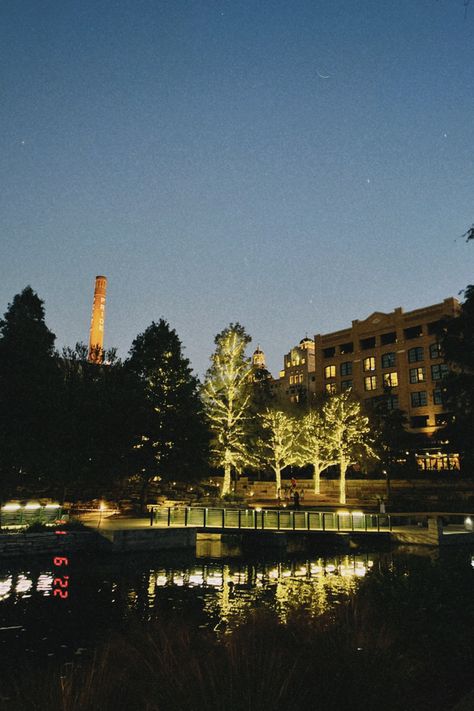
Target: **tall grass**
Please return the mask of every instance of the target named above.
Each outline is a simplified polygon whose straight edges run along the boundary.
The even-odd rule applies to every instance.
[[[422,580],[400,576],[378,581],[376,574],[362,586],[360,594],[326,614],[316,617],[301,609],[292,612],[284,625],[270,612],[259,608],[234,631],[219,638],[211,631],[191,627],[178,617],[144,624],[134,623],[108,640],[92,658],[80,665],[54,670],[42,677],[27,669],[1,691],[0,709],[19,711],[55,709],[62,711],[292,711],[429,711],[447,711],[473,686],[474,612],[472,603],[466,605],[463,619],[453,619],[442,585],[438,590],[432,586],[428,571]]]

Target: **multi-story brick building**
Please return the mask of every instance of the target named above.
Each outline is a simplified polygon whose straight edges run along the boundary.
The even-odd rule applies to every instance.
[[[272,380],[272,389],[279,394],[282,398],[286,398],[295,403],[300,402],[311,402],[315,399],[316,387],[315,364],[315,346],[314,341],[306,337],[300,341],[299,345],[291,349],[291,351],[284,356],[284,369],[279,372],[279,380]]]
[[[455,298],[447,298],[443,302],[405,313],[401,307],[390,313],[374,312],[366,320],[355,320],[349,328],[328,334],[316,335],[314,339],[315,383],[315,394],[338,393],[350,388],[362,399],[383,400],[388,409],[401,409],[407,413],[410,430],[431,435],[446,422],[446,412],[443,406],[441,382],[449,370],[444,362],[437,338],[437,330],[441,319],[458,314],[459,304]]]

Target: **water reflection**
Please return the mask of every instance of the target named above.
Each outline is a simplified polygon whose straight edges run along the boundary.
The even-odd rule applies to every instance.
[[[206,560],[195,559],[187,565],[164,565],[138,569],[129,562],[130,568],[121,569],[108,563],[108,570],[90,569],[86,580],[78,570],[73,579],[73,592],[74,614],[83,607],[86,618],[93,598],[97,607],[99,601],[104,613],[117,605],[122,615],[128,610],[136,612],[142,620],[165,615],[173,611],[190,615],[195,622],[222,630],[231,628],[243,620],[258,605],[275,611],[284,622],[293,609],[303,606],[314,615],[322,614],[355,592],[359,581],[373,568],[375,557],[371,554],[317,557],[305,560],[257,562]],[[38,610],[41,598],[50,598],[52,606],[44,609],[56,615],[69,609],[69,603],[59,605],[56,598],[52,599],[54,570],[39,569],[35,572],[24,570],[10,570],[0,577],[0,611],[2,624],[18,622],[18,614],[13,612],[21,605],[21,619],[27,618],[29,608]]]
[[[19,561],[4,564],[0,571],[0,663],[11,665],[25,656],[37,660],[52,656],[69,660],[84,647],[92,650],[113,631],[122,629],[125,621],[131,617],[145,621],[178,616],[192,626],[213,629],[219,634],[225,633],[244,621],[256,607],[272,610],[283,622],[303,606],[313,617],[326,613],[356,594],[364,579],[376,572],[383,578],[395,581],[414,572],[434,570],[441,578],[452,571],[453,582],[473,573],[474,558],[472,549],[457,552],[411,547],[391,553],[379,552],[288,557],[276,554],[266,560],[230,557],[216,560],[191,556],[177,558],[176,553],[132,555],[114,558],[76,555],[70,562],[71,595],[65,600],[53,596],[53,583],[56,571],[51,560],[31,561],[26,569]]]
[[[274,610],[282,621],[286,620],[292,610],[302,606],[315,615],[322,614],[355,592],[358,582],[374,567],[374,558],[369,554],[314,558],[302,561],[243,564],[239,562],[208,562],[180,569],[162,567],[150,570],[146,586],[149,609],[159,609],[165,599],[169,601],[178,588],[184,588],[183,592],[198,591],[203,604],[203,610],[214,628],[224,629],[239,624],[255,606],[263,606]]]

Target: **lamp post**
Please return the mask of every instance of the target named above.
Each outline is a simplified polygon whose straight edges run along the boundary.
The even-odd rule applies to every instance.
[[[389,471],[384,469],[382,472],[384,475],[386,479],[386,492],[387,506],[389,503],[391,490],[390,487],[390,478]]]

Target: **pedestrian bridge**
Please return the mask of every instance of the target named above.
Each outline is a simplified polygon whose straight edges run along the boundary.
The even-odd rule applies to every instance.
[[[459,513],[370,513],[352,510],[325,511],[313,510],[264,509],[255,508],[241,509],[198,507],[166,507],[150,506],[150,525],[160,527],[192,527],[202,530],[222,531],[227,530],[238,531],[313,532],[339,534],[371,534],[388,533],[397,542],[437,545],[459,542],[462,535],[462,543],[474,538],[473,529],[474,515]]]
[[[369,532],[390,531],[392,527],[391,514],[364,513],[357,511],[340,511],[334,512],[311,510],[260,509],[256,508],[240,509],[196,507],[150,507],[150,522],[152,526],[171,527],[195,527],[205,529],[234,529],[276,531],[318,531],[345,532],[356,531]]]

